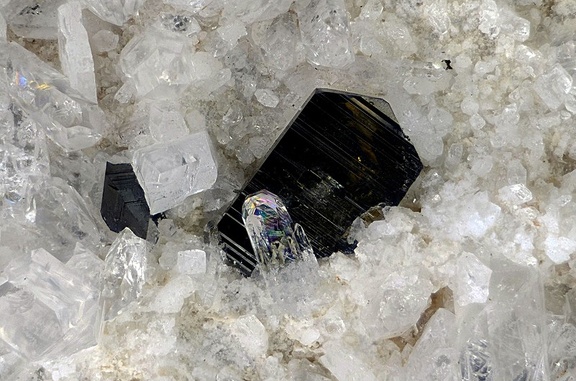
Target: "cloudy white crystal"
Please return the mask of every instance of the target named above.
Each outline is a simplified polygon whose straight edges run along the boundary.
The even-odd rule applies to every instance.
[[[492,270],[481,262],[474,254],[468,253],[463,253],[459,258],[457,262],[457,277],[455,295],[455,300],[459,305],[464,306],[473,303],[485,303],[489,295],[489,287]]]
[[[97,103],[96,85],[94,71],[94,64],[91,50],[88,38],[88,34],[82,23],[82,6],[80,2],[75,1],[64,4],[58,8],[58,33],[60,53],[59,56],[61,62],[63,73],[69,78],[71,87],[78,91],[91,102]]]
[[[15,42],[0,46],[0,297],[0,380],[136,379],[162,381],[187,379],[330,380],[561,380],[575,373],[574,278],[576,273],[574,137],[576,50],[570,29],[575,8],[572,0],[464,1],[313,1],[269,0],[149,0],[135,13],[140,2],[98,1],[124,24],[112,26],[87,10],[82,13],[92,49],[101,110],[72,88],[57,58],[58,7],[69,0],[0,0],[0,13],[9,25],[8,39]],[[403,206],[383,210],[384,219],[368,225],[358,218],[349,238],[359,240],[355,255],[339,254],[282,273],[270,289],[259,277],[245,279],[221,262],[219,249],[198,237],[206,220],[233,199],[256,159],[264,156],[315,86],[355,91],[386,97],[427,167]],[[128,162],[136,150],[159,143],[168,144],[205,129],[218,138],[221,175],[210,190],[169,211],[156,232],[151,223],[149,258],[143,265],[138,255],[120,271],[103,274],[122,313],[107,321],[96,346],[68,355],[94,343],[83,340],[94,333],[71,330],[63,339],[61,321],[70,322],[78,310],[78,278],[94,290],[99,283],[102,260],[114,238],[97,216],[105,161]],[[314,30],[310,21],[333,4],[347,12],[349,33],[343,33],[342,13],[321,18]],[[262,107],[255,90],[271,89],[281,102],[274,107]],[[391,339],[382,338],[389,322],[399,326]],[[381,321],[371,303],[384,301]],[[54,271],[42,272],[55,258],[57,262]],[[178,252],[196,252],[180,262]]]
[[[137,150],[134,154],[132,163],[139,182],[144,190],[151,214],[161,213],[182,203],[187,197],[210,188],[216,180],[217,174],[217,166],[212,152],[210,136],[204,131],[200,131],[179,140],[163,143],[159,143]]]
[[[354,55],[350,45],[349,18],[345,4],[343,0],[323,0],[315,1],[303,0],[297,2],[297,11],[302,39],[308,61],[317,65],[331,67],[343,67],[354,62]]]
[[[97,15],[104,20],[116,25],[122,26],[128,19],[136,15],[143,4],[146,0],[83,0],[90,9]]]

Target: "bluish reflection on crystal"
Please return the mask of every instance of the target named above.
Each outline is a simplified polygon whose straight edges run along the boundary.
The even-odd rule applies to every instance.
[[[297,260],[307,260],[314,257],[313,251],[302,226],[294,224],[284,204],[278,196],[266,190],[261,191],[247,197],[243,204],[242,217],[258,262],[261,268],[276,268]]]

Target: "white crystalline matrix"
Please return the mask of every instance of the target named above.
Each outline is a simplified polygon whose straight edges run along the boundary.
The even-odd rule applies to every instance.
[[[0,335],[0,380],[62,381],[93,380],[312,380],[316,381],[425,380],[475,381],[532,380],[567,381],[576,378],[576,133],[576,45],[574,0],[425,0],[0,0]],[[260,247],[271,248],[272,271],[258,270],[247,278],[223,260],[213,229],[316,87],[385,98],[426,167],[399,206],[359,205],[358,213],[375,206],[342,234],[354,251],[306,261],[285,252],[301,232],[262,214],[246,221]],[[112,233],[100,217],[106,163],[131,163],[152,215],[145,240],[128,230]],[[348,174],[342,181],[354,184],[365,159],[345,154],[330,164]],[[317,118],[327,121],[324,151],[348,153],[330,139],[332,116],[320,109]],[[283,217],[298,201],[283,193],[284,206],[267,209]],[[372,158],[370,146],[356,137],[348,140]],[[378,144],[385,154],[394,152],[384,140]],[[307,232],[323,230],[320,225],[301,227]],[[240,208],[231,220],[242,221]],[[306,173],[293,181],[308,182]],[[365,118],[386,118],[374,112]]]

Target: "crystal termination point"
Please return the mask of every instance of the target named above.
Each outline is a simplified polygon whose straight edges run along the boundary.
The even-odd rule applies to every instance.
[[[274,194],[266,190],[263,190],[246,198],[243,205],[242,218],[258,262],[264,268],[273,267],[277,268],[288,262],[299,260],[306,260],[314,255],[303,229],[299,224],[294,224],[283,202]]]
[[[256,258],[242,220],[242,209],[244,198],[265,188],[282,199],[294,221],[306,227],[306,233],[316,256],[325,257],[336,251],[351,253],[354,246],[347,242],[347,233],[354,219],[375,206],[389,206],[398,205],[423,168],[416,150],[402,131],[388,103],[381,99],[348,93],[317,89],[276,144],[257,172],[240,193],[217,225],[223,248],[231,262],[236,265],[246,274],[250,274],[257,263]]]

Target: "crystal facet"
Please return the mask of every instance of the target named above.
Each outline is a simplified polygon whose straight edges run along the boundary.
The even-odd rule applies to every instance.
[[[152,214],[161,213],[180,204],[189,196],[203,191],[210,188],[217,179],[217,166],[212,151],[210,137],[204,130],[177,141],[155,144],[138,150],[134,153],[133,166],[138,180],[144,191]]]
[[[100,296],[101,322],[112,320],[119,314],[132,302],[138,299],[142,293],[143,287],[148,278],[147,270],[149,267],[149,260],[147,253],[146,241],[136,236],[130,229],[126,228],[118,236],[110,248],[106,256]]]
[[[310,258],[313,253],[302,226],[294,224],[284,204],[277,196],[266,190],[263,190],[246,198],[243,205],[242,219],[245,225],[259,264],[265,268],[272,266],[278,267],[288,262]]]
[[[85,98],[94,103],[97,103],[96,86],[96,82],[94,72],[94,64],[87,31],[82,23],[82,5],[77,0],[63,5],[58,8],[59,37],[59,55],[62,66],[63,73],[69,78],[71,87],[81,93]]]
[[[108,227],[113,231],[118,233],[127,227],[131,229],[137,237],[146,238],[150,216],[150,211],[145,199],[144,192],[138,182],[130,164],[116,164],[106,163],[106,169],[104,187],[102,197],[101,214]]]
[[[344,0],[320,0],[316,1],[302,1],[298,2],[297,12],[299,19],[302,41],[304,45],[308,61],[316,65],[340,68],[352,63],[355,58],[350,42],[349,21],[349,17]]]
[[[354,246],[347,242],[347,232],[353,220],[375,205],[398,205],[422,169],[422,165],[415,150],[398,125],[388,103],[382,100],[353,94],[318,89],[312,96],[277,143],[257,172],[219,222],[218,227],[227,255],[246,273],[250,273],[257,263],[242,223],[242,204],[248,195],[266,189],[282,199],[295,222],[304,226],[314,252],[318,256],[329,256],[335,251],[351,252]]]
[[[7,271],[9,281],[0,286],[0,338],[17,352],[26,357],[33,359],[43,356],[50,356],[74,353],[78,350],[94,344],[96,339],[92,328],[96,318],[97,306],[97,290],[89,282],[85,282],[81,277],[84,273],[61,262],[44,249],[33,250],[27,257],[13,261]],[[97,265],[100,260],[90,253]],[[98,267],[92,267],[90,271],[98,271]]]

